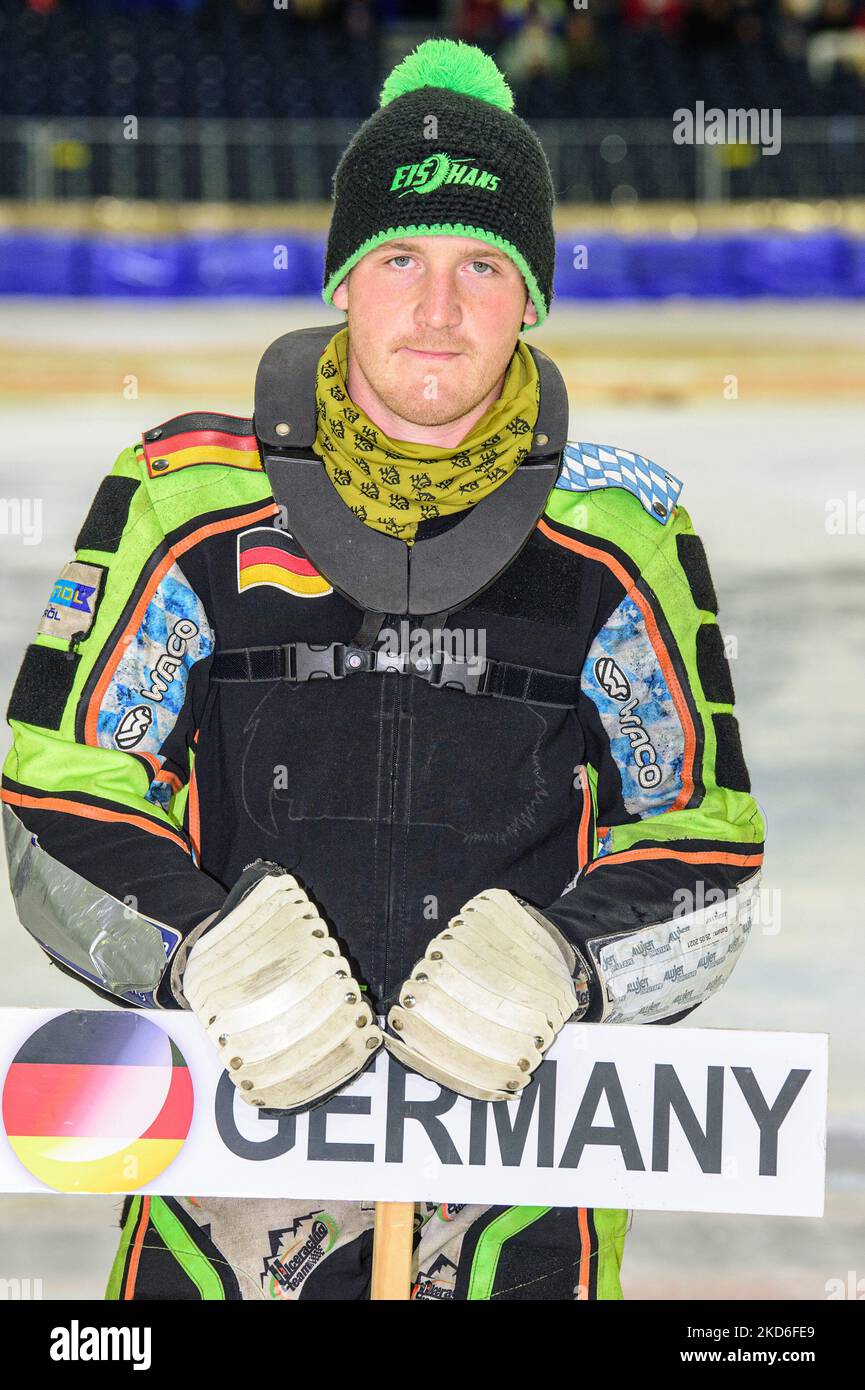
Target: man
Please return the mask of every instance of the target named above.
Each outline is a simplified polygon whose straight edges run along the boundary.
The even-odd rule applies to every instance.
[[[338,166],[322,296],[347,313],[347,328],[291,332],[267,349],[257,375],[254,420],[188,414],[149,430],[104,479],[25,659],[8,710],[16,739],[3,777],[7,846],[20,919],[58,963],[110,997],[141,1006],[194,1009],[244,1100],[258,1109],[296,1111],[326,1102],[386,1048],[401,1064],[462,1094],[501,1105],[525,1089],[567,1019],[635,1023],[680,1019],[726,980],[747,936],[762,851],[763,823],[749,790],[709,569],[672,475],[637,454],[567,441],[568,399],[555,364],[518,337],[547,317],[554,271],[553,192],[546,158],[491,60],[477,50],[439,39],[422,45],[387,79],[380,109],[356,134]],[[369,1290],[373,1205],[138,1196],[127,1202],[109,1298],[366,1298]],[[534,1299],[617,1298],[626,1212],[579,1209],[423,1206],[416,1213],[415,1297]],[[720,899],[707,949],[703,903]]]

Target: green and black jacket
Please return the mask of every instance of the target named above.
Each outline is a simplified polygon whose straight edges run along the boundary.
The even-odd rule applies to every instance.
[[[712,579],[675,478],[637,454],[575,443],[564,448],[557,482],[523,549],[490,586],[448,619],[449,630],[483,637],[491,661],[577,679],[568,705],[481,696],[369,671],[339,680],[223,679],[221,653],[293,643],[351,643],[364,615],[302,551],[276,505],[253,420],[197,413],[172,420],[123,451],[101,484],[23,661],[7,712],[15,737],[3,773],[4,818],[12,884],[21,920],[63,969],[130,1003],[176,1007],[167,968],[182,940],[220,905],[242,869],[259,856],[280,863],[299,878],[345,946],[378,1009],[384,1008],[430,940],[472,895],[489,887],[508,888],[546,912],[578,944],[671,919],[678,900],[702,901],[712,889],[731,894],[760,868],[764,829],[743,758]]]

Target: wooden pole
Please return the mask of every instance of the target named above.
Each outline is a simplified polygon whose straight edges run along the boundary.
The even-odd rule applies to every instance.
[[[377,1202],[375,1213],[371,1300],[410,1300],[412,1242],[414,1222],[414,1204],[403,1202]]]

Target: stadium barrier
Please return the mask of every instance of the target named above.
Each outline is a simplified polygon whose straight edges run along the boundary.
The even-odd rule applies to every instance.
[[[325,241],[324,234],[280,230],[190,231],[166,235],[121,235],[105,231],[24,227],[0,229],[0,295],[147,297],[180,299],[227,296],[277,298],[320,295]],[[580,226],[557,238],[556,296],[568,300],[644,300],[673,298],[816,297],[854,298],[865,294],[865,238],[843,228],[820,228],[803,233],[784,229],[700,231],[685,237],[649,231],[630,233]]]

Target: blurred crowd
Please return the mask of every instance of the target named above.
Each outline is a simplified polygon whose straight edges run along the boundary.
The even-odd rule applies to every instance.
[[[564,74],[605,64],[611,46],[621,34],[655,33],[688,50],[750,46],[773,39],[782,51],[797,57],[805,52],[810,38],[828,31],[860,30],[865,37],[865,0],[461,0],[450,8],[455,36],[494,51],[512,81],[519,82],[541,74]]]
[[[491,52],[519,95],[521,107],[530,117],[576,114],[585,109],[650,115],[676,87],[679,100],[690,101],[689,84],[711,99],[724,91],[739,100],[762,94],[761,104],[781,104],[792,114],[856,113],[865,107],[865,0],[0,0],[0,110],[25,115],[43,110],[108,112],[132,100],[160,114],[366,114],[374,105],[381,76],[410,45],[429,34],[456,37]],[[205,92],[170,99],[166,70],[180,64],[191,39]],[[85,69],[66,60],[69,52],[80,52],[90,72],[88,102],[75,93],[59,96],[51,79],[59,63],[68,91],[87,80]],[[154,74],[162,96],[148,88],[149,38],[173,52]],[[287,95],[273,76],[287,56],[294,59]],[[232,69],[245,60],[243,96],[231,90]],[[327,92],[318,91],[315,75],[322,63]],[[103,49],[108,67],[97,91],[93,84],[101,73]],[[285,23],[273,25],[279,11]]]
[[[198,13],[228,9],[253,16],[272,9],[286,11],[299,20],[344,28],[359,36],[400,20],[430,23],[464,40],[489,48],[504,46],[506,59],[516,79],[526,70],[567,68],[591,60],[602,29],[655,29],[688,45],[755,42],[767,28],[784,31],[787,38],[803,37],[829,30],[865,29],[865,0],[6,0],[3,9],[25,8],[44,15],[58,10],[129,14],[149,11]]]
[[[516,70],[541,61],[552,66],[583,62],[601,30],[656,30],[686,44],[753,43],[768,29],[805,37],[829,30],[865,29],[865,0],[5,0],[2,9],[25,8],[35,12],[88,11],[129,15],[144,12],[216,13],[227,9],[250,15],[282,9],[301,21],[346,28],[359,35],[399,21],[421,22],[486,48],[504,45]]]

